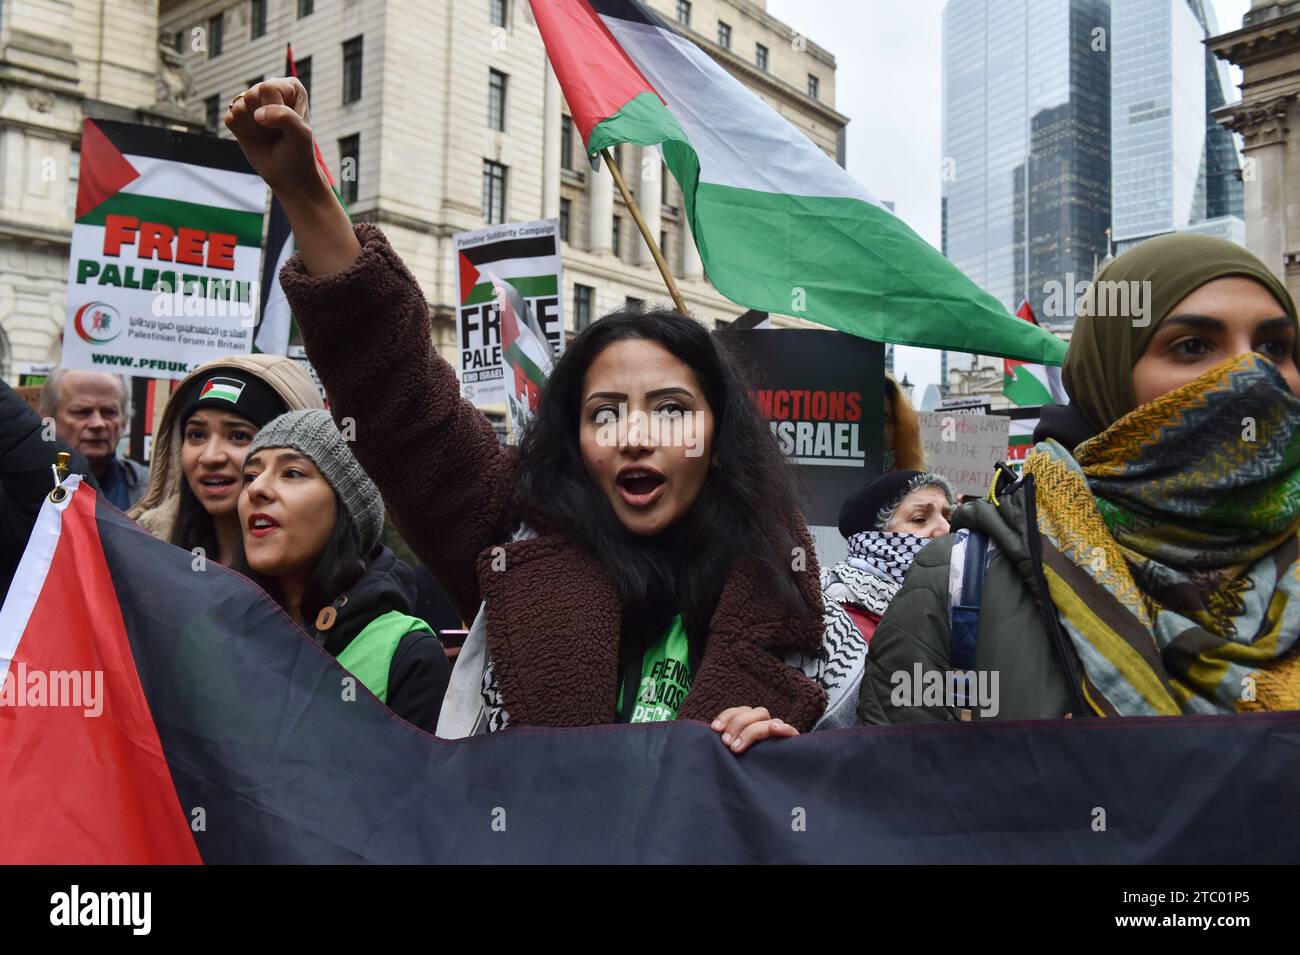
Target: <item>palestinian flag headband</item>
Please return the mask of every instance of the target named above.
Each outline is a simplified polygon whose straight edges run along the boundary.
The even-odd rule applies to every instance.
[[[270,385],[260,378],[237,369],[216,368],[195,379],[191,396],[186,403],[180,420],[181,426],[197,411],[206,408],[234,413],[260,428],[272,419],[289,410],[286,402]]]

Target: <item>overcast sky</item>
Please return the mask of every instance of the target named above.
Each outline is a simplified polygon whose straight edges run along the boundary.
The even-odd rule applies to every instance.
[[[874,196],[895,202],[897,213],[936,248],[940,245],[941,81],[941,17],[944,0],[767,0],[768,11],[837,57],[836,107],[851,119],[848,129],[848,169]],[[900,379],[905,372],[915,385],[914,395],[918,403],[927,384],[939,382],[938,351],[899,347],[896,354],[896,371]],[[1239,28],[1251,0],[1211,0],[1221,33]]]

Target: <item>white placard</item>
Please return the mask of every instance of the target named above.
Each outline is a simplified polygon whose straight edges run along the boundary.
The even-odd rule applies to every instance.
[[[998,463],[1007,460],[1009,421],[1006,417],[953,411],[918,413],[924,450],[929,463],[929,470],[946,478],[959,494],[982,496],[987,493]]]

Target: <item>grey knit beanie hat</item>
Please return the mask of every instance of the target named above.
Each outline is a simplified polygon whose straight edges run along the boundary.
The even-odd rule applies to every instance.
[[[262,448],[292,448],[310,459],[334,490],[357,529],[363,554],[369,552],[380,539],[384,517],[384,504],[376,487],[352,454],[328,411],[317,409],[289,411],[271,420],[257,434],[247,450],[246,458]]]

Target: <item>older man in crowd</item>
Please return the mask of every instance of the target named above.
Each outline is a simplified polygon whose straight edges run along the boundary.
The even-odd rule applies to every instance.
[[[56,369],[47,379],[40,396],[40,413],[54,420],[57,437],[85,456],[104,496],[119,508],[125,510],[137,502],[147,489],[149,472],[147,468],[129,459],[117,457],[116,449],[130,414],[130,394],[127,379],[109,373]]]

